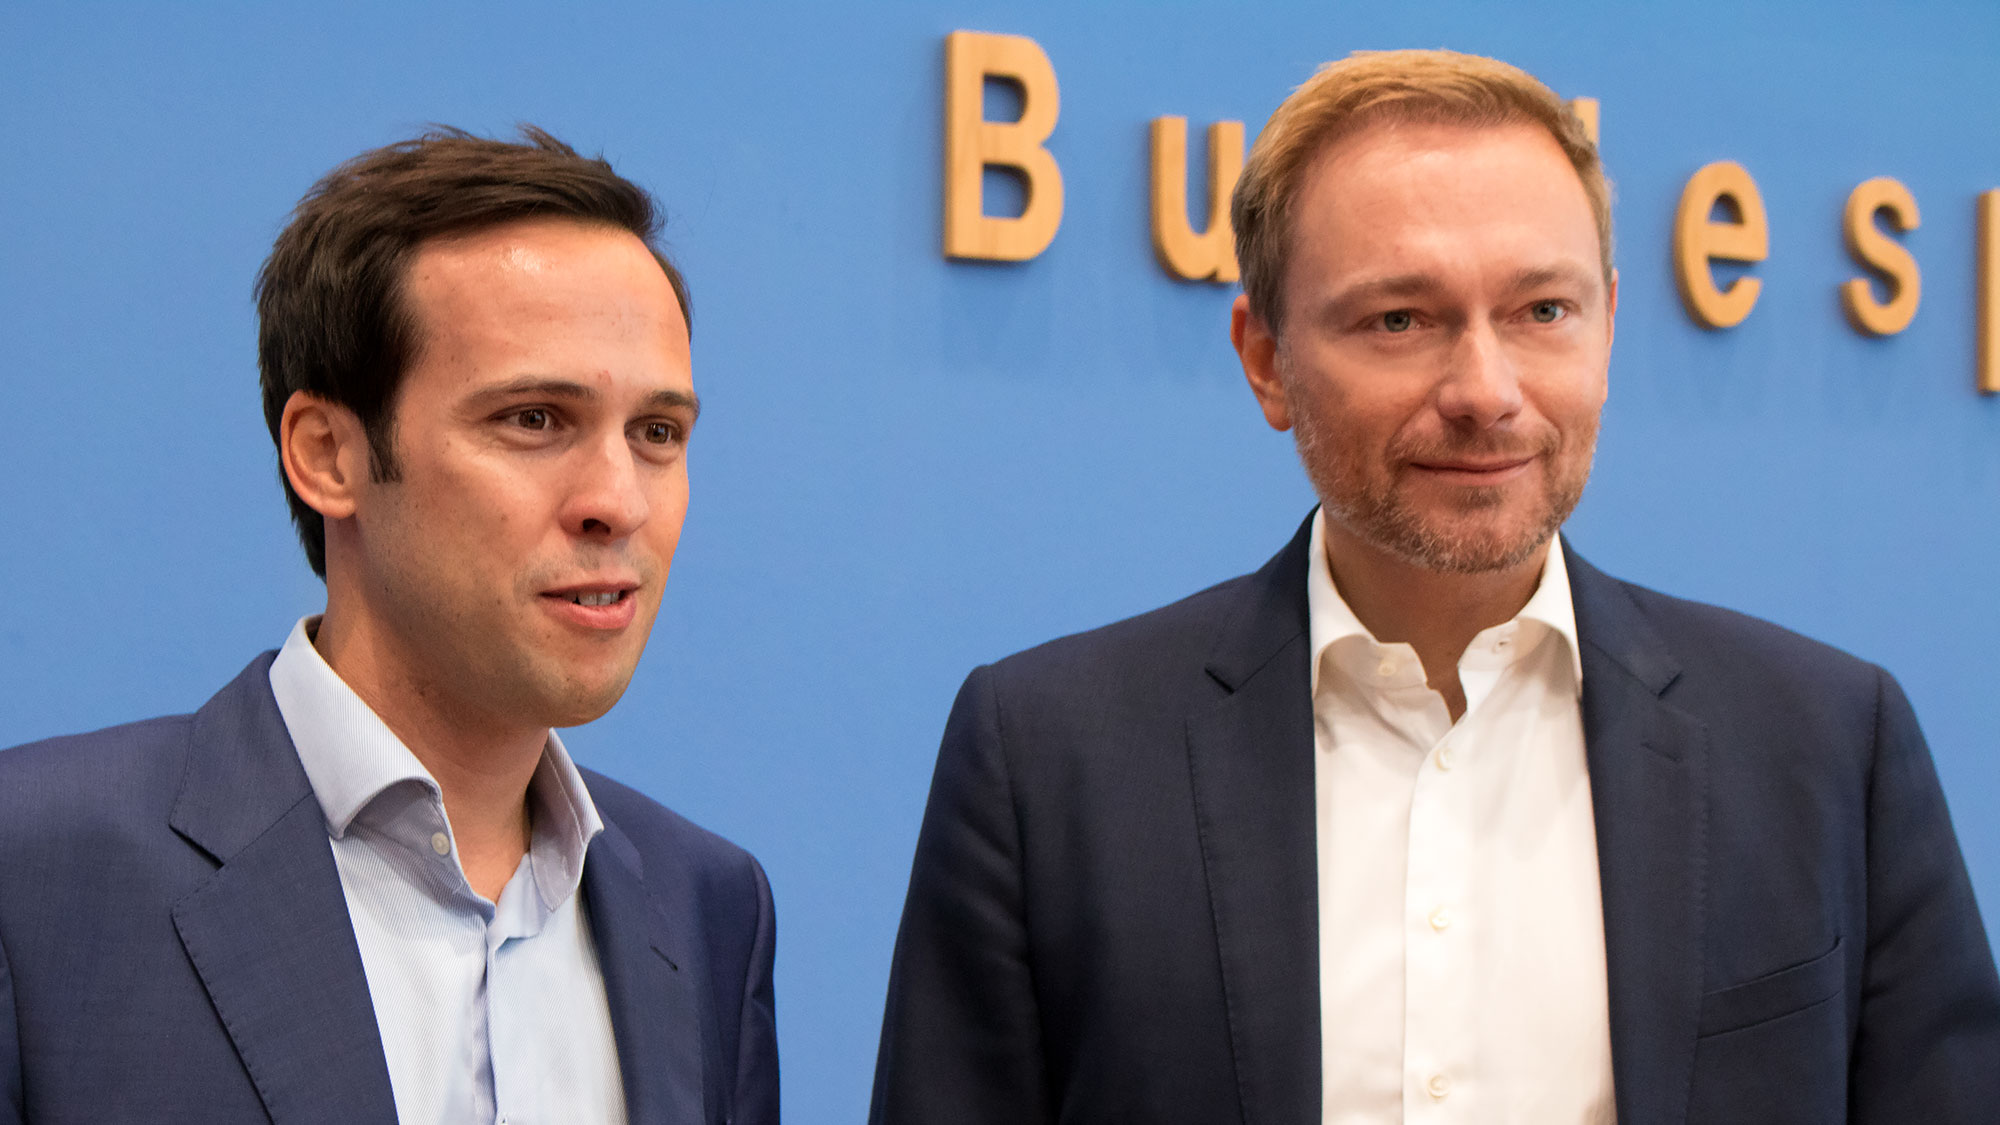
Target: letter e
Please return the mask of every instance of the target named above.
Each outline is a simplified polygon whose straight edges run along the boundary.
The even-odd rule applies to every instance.
[[[1758,189],[1746,169],[1733,161],[1721,161],[1704,166],[1690,178],[1681,196],[1675,222],[1673,252],[1676,280],[1687,312],[1706,328],[1728,328],[1739,324],[1749,315],[1759,296],[1762,281],[1753,277],[1739,277],[1725,291],[1716,288],[1709,261],[1760,262],[1768,257],[1768,220]],[[1710,217],[1714,207],[1722,199],[1731,199],[1740,215],[1739,222],[1717,222]]]

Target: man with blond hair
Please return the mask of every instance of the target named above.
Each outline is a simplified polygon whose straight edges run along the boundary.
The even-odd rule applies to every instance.
[[[1553,92],[1517,68],[1471,55],[1413,51],[1357,55],[1325,67],[1280,107],[1252,150],[1232,202],[1243,285],[1230,333],[1265,420],[1292,432],[1322,505],[1264,568],[1160,610],[1007,658],[968,677],[944,735],[892,969],[872,1118],[878,1122],[1592,1122],[1990,1122],[2000,1101],[2000,983],[1925,743],[1902,692],[1884,670],[1763,622],[1634,587],[1597,572],[1556,535],[1586,484],[1605,395],[1616,304],[1608,184],[1586,131]]]

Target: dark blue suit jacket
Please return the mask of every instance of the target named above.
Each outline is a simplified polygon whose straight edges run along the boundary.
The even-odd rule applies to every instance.
[[[970,675],[949,719],[918,846],[892,973],[871,1117],[875,1122],[1028,1125],[1040,1122],[1317,1123],[1321,1101],[1313,739],[1305,584],[1308,532],[1264,568],[1156,612],[1016,655]],[[2000,984],[1928,752],[1903,694],[1883,670],[1760,621],[1620,583],[1567,555],[1584,665],[1583,715],[1601,874],[1616,1103],[1620,1125],[1691,1122],[2000,1122]]]
[[[0,1122],[375,1123],[396,1120],[389,1078],[360,958],[321,813],[271,695],[266,653],[197,712],[0,752]],[[582,888],[607,990],[631,1122],[777,1122],[777,1062],[772,998],[773,916],[767,881],[751,856],[624,786],[584,771],[606,828],[588,850]]]

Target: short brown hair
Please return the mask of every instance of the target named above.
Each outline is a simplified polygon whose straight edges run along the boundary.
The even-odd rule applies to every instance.
[[[1555,138],[1579,176],[1592,208],[1600,241],[1602,267],[1608,283],[1612,267],[1611,189],[1595,146],[1581,121],[1553,91],[1523,70],[1495,59],[1444,50],[1357,52],[1324,65],[1281,104],[1253,145],[1233,192],[1231,214],[1242,281],[1250,309],[1276,336],[1283,318],[1282,296],[1293,225],[1291,206],[1315,157],[1334,141],[1381,121],[1492,127],[1517,123],[1540,125]]]
[[[377,480],[395,480],[400,473],[394,453],[393,406],[407,367],[421,341],[401,291],[410,261],[423,241],[529,218],[558,217],[627,230],[646,244],[668,278],[688,324],[692,314],[684,279],[656,243],[661,215],[649,192],[617,175],[603,158],[586,158],[542,129],[523,125],[518,143],[480,137],[443,126],[409,140],[365,152],[328,173],[303,197],[260,271],[256,286],[259,332],[258,354],[264,412],[275,443],[286,402],[298,391],[353,409],[363,425],[370,445],[372,473]],[[325,578],[325,521],[294,492],[280,465],[280,476],[306,557],[316,575]]]

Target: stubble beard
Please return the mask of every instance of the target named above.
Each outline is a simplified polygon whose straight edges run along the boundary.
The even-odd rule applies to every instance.
[[[1330,519],[1363,541],[1413,566],[1440,573],[1471,575],[1510,569],[1528,561],[1549,542],[1580,501],[1591,468],[1598,423],[1591,418],[1587,429],[1572,435],[1580,449],[1564,450],[1561,438],[1552,432],[1532,449],[1545,468],[1539,516],[1509,524],[1498,510],[1508,501],[1503,488],[1464,488],[1450,512],[1417,509],[1395,486],[1395,482],[1373,480],[1361,460],[1348,454],[1312,409],[1294,410],[1294,436],[1299,458]],[[1423,460],[1495,453],[1494,443],[1473,440],[1423,452]],[[1408,460],[1412,451],[1398,451],[1391,461]],[[1499,521],[1476,519],[1481,512],[1494,512]],[[1293,403],[1306,403],[1291,391]]]

